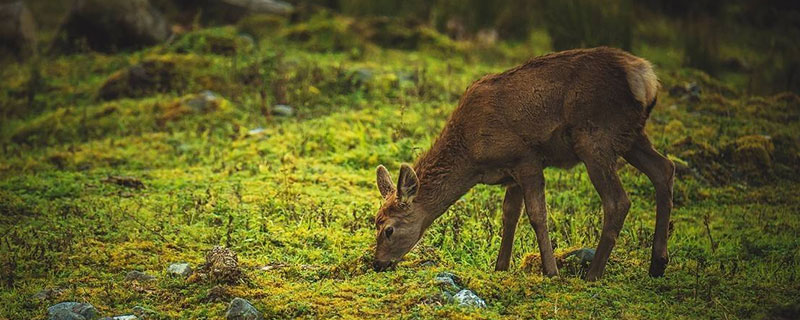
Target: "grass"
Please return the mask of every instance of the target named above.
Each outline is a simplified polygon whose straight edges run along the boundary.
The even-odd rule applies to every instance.
[[[198,267],[211,247],[224,244],[235,251],[250,282],[221,286],[232,296],[246,298],[268,318],[790,318],[800,313],[800,239],[800,201],[797,164],[800,108],[796,94],[762,97],[742,95],[740,89],[698,71],[669,64],[671,51],[651,46],[634,46],[634,52],[656,62],[663,89],[647,129],[656,146],[684,165],[675,187],[674,231],[669,243],[671,259],[664,278],[647,277],[655,208],[653,189],[646,177],[627,165],[619,171],[633,204],[602,281],[589,283],[568,272],[550,280],[520,266],[538,252],[533,230],[523,218],[518,229],[510,272],[490,272],[500,244],[502,189],[488,186],[476,187],[433,224],[423,239],[395,272],[375,273],[368,266],[374,235],[372,218],[380,203],[373,169],[383,163],[395,174],[401,162],[412,162],[433,140],[466,87],[485,73],[501,71],[551,49],[537,38],[525,43],[500,43],[494,49],[466,42],[422,44],[419,50],[388,49],[363,41],[337,21],[320,17],[248,40],[231,27],[196,31],[170,45],[114,55],[89,53],[49,58],[5,68],[2,74],[2,159],[0,163],[0,258],[2,277],[0,319],[45,319],[47,306],[62,301],[86,301],[105,315],[129,314],[136,305],[156,310],[162,318],[221,318],[229,300],[212,299],[215,283],[171,278],[164,272],[170,263],[184,261]],[[571,170],[546,170],[549,226],[556,251],[597,245],[602,215],[600,201],[581,165]],[[105,80],[119,71],[146,60],[171,61],[181,85],[103,101],[98,93]],[[440,271],[451,271],[488,303],[486,309],[463,308],[444,302],[432,279]],[[763,150],[772,161],[763,168],[735,156],[737,139],[754,135],[769,135],[778,148]],[[200,112],[187,106],[186,101],[202,90],[212,90],[222,98],[218,107]],[[698,102],[668,94],[670,87],[695,81],[704,89]],[[680,149],[674,143],[688,137],[718,150],[716,159]],[[103,181],[111,175],[133,176],[146,186],[137,190]],[[143,283],[122,281],[131,269],[157,275],[157,281]],[[270,116],[269,108],[276,103],[290,104],[297,112],[293,118]],[[39,301],[32,296],[46,287],[64,290],[53,298]],[[361,41],[357,50],[348,50],[332,39]],[[302,37],[304,30],[324,30],[319,39]],[[707,179],[724,172],[725,180]]]

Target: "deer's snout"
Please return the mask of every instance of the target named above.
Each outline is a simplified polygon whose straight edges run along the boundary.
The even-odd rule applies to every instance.
[[[377,260],[377,259],[373,261],[373,267],[374,271],[379,272],[385,271],[388,270],[393,269],[395,265],[395,261],[385,261]]]

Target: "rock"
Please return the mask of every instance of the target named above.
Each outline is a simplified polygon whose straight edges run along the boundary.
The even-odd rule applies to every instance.
[[[485,308],[486,304],[484,300],[479,297],[474,293],[470,290],[466,289],[463,289],[456,294],[453,298],[460,306],[467,306],[472,307]]]
[[[46,300],[53,299],[59,295],[63,290],[61,289],[55,288],[57,289],[45,289],[40,291],[33,295],[33,298],[39,300]]]
[[[209,90],[205,90],[188,100],[184,103],[194,110],[200,112],[205,112],[217,109],[219,106],[221,99],[217,94]]]
[[[155,311],[151,309],[140,306],[133,306],[132,310],[134,314],[137,319],[158,319],[159,317],[158,313]]]
[[[117,0],[113,1],[101,0],[76,0],[63,23],[59,28],[52,49],[63,52],[72,52],[82,50],[84,45],[94,50],[105,52],[111,52],[121,49],[135,49],[156,44],[165,41],[170,35],[169,24],[160,12],[152,6],[148,0]]]
[[[48,313],[51,319],[57,320],[76,319],[85,319],[89,320],[97,318],[97,311],[91,304],[74,302],[62,302],[48,308]]]
[[[460,288],[457,282],[459,282],[457,276],[451,273],[447,272],[442,272],[437,275],[434,279],[434,283],[439,287],[447,292],[459,292]]]
[[[30,11],[23,1],[19,1],[5,4],[0,4],[0,47],[3,52],[10,54],[21,60],[36,53],[37,49],[36,37],[37,33],[37,29],[35,21]]]
[[[145,282],[155,280],[155,277],[146,273],[133,270],[135,271],[131,271],[126,274],[125,281],[134,281]]]
[[[573,250],[561,255],[556,255],[556,260],[559,270],[565,274],[569,274],[573,275],[582,276],[588,271],[589,265],[593,259],[595,254],[595,249],[591,248],[582,248]]]
[[[294,109],[288,105],[278,104],[273,107],[272,112],[273,115],[284,117],[290,117],[294,115]]]
[[[248,301],[240,298],[234,298],[231,302],[227,311],[224,317],[229,320],[257,320],[264,319],[260,312],[253,307]]]
[[[563,257],[566,259],[572,257],[576,257],[580,263],[585,264],[590,263],[593,259],[595,255],[595,249],[591,248],[581,248],[568,253]]]
[[[56,311],[50,315],[50,320],[85,320],[88,319],[79,314],[66,310],[61,309]]]
[[[187,263],[173,263],[168,267],[167,272],[169,274],[175,276],[179,276],[185,278],[191,275],[192,271],[191,266]]]
[[[265,129],[261,127],[257,127],[259,128],[252,129],[247,132],[248,135],[251,136],[255,136],[260,135],[265,132]]]
[[[238,258],[235,252],[227,248],[219,246],[215,246],[206,256],[206,262],[202,269],[203,273],[207,274],[213,282],[222,283],[237,283],[244,279],[244,275],[238,265]]]

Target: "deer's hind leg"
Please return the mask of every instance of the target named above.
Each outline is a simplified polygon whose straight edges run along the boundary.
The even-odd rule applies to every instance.
[[[520,215],[523,202],[523,195],[521,187],[517,185],[512,185],[507,188],[503,204],[503,218],[502,216],[503,227],[501,245],[499,253],[496,262],[495,271],[506,271],[509,267],[513,246],[515,232]]]
[[[616,172],[616,154],[609,148],[605,148],[595,142],[587,148],[577,150],[579,156],[586,166],[591,181],[601,198],[604,213],[602,230],[600,240],[586,277],[590,282],[602,277],[607,262],[621,230],[630,207],[630,202]]]
[[[657,209],[656,210],[656,222],[649,275],[653,277],[663,276],[668,261],[667,242],[670,216],[673,205],[673,180],[675,168],[674,163],[655,150],[646,135],[642,133],[637,139],[630,150],[623,157],[633,166],[643,173],[648,176],[655,188]]]

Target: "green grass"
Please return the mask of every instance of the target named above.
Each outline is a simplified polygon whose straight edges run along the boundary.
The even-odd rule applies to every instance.
[[[654,192],[647,178],[627,165],[619,171],[633,204],[602,281],[588,283],[567,272],[552,280],[521,269],[523,259],[539,252],[531,226],[523,219],[517,232],[511,272],[491,272],[500,242],[502,189],[488,186],[476,187],[433,224],[422,240],[395,272],[374,273],[367,264],[374,239],[372,218],[381,201],[375,184],[374,167],[383,163],[395,174],[401,162],[412,162],[435,138],[465,87],[485,73],[501,71],[551,49],[536,37],[525,43],[502,43],[493,48],[463,42],[424,44],[419,51],[392,50],[364,42],[357,50],[342,50],[334,39],[358,39],[336,23],[323,21],[319,26],[299,25],[247,42],[232,27],[201,31],[171,45],[118,55],[84,54],[43,59],[36,65],[43,79],[31,85],[31,64],[12,65],[1,71],[3,110],[0,170],[0,207],[1,319],[44,319],[48,306],[61,301],[90,301],[104,315],[129,314],[136,304],[158,311],[163,318],[222,318],[228,301],[208,301],[213,283],[169,278],[164,271],[171,262],[188,261],[196,268],[214,245],[227,245],[236,251],[250,283],[224,286],[233,295],[247,299],[269,318],[756,318],[792,317],[800,311],[800,239],[800,200],[797,165],[779,159],[797,159],[797,149],[777,148],[771,164],[752,181],[729,156],[714,160],[731,174],[722,184],[703,178],[703,165],[672,145],[687,136],[726,152],[738,138],[750,135],[785,137],[797,148],[800,113],[797,96],[749,97],[736,87],[670,62],[672,51],[652,46],[635,46],[635,53],[656,61],[663,88],[647,129],[656,146],[690,167],[675,183],[674,232],[669,243],[671,259],[664,278],[652,279],[647,276],[655,213]],[[546,170],[549,226],[556,251],[597,245],[602,215],[600,201],[581,165],[571,170]],[[178,90],[160,90],[138,97],[101,101],[97,92],[107,78],[119,70],[149,58],[174,62],[182,84]],[[489,304],[487,309],[462,308],[444,303],[431,279],[440,271],[452,271]],[[217,109],[199,112],[185,106],[186,99],[207,88],[224,98]],[[704,90],[699,103],[668,95],[669,87],[697,81]],[[138,177],[147,187],[135,190],[102,181],[111,174]],[[159,277],[155,282],[141,284],[122,281],[129,270],[141,270]],[[288,118],[264,116],[275,103],[292,104],[298,115]],[[31,296],[44,288],[65,290],[53,300],[39,301]],[[305,30],[327,30],[317,39],[290,36]],[[224,50],[215,53],[214,39],[223,41]],[[265,129],[257,135],[247,133],[256,127]],[[260,270],[265,265],[281,265],[270,270]]]

